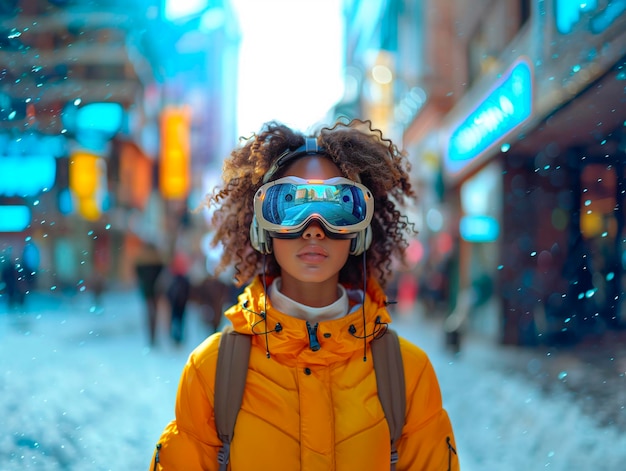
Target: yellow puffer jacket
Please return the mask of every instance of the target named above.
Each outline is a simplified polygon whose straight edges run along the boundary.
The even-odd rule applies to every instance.
[[[305,321],[277,311],[265,297],[262,284],[258,278],[246,288],[237,305],[225,312],[237,332],[253,334],[249,370],[242,405],[237,420],[231,449],[229,469],[237,471],[343,471],[390,470],[390,439],[388,426],[379,400],[368,337],[364,360],[364,341],[351,334],[351,325],[357,329],[355,335],[363,335],[363,313],[360,307],[341,319],[320,322],[317,334],[321,348],[317,351],[311,350]],[[149,470],[218,470],[217,454],[221,444],[215,429],[213,410],[216,363],[220,333],[211,336],[191,353],[180,380],[175,410],[176,418],[164,429]],[[412,470],[442,471],[459,469],[452,428],[442,404],[439,386],[429,359],[421,349],[401,339],[406,387],[406,421],[398,447],[397,471]],[[365,308],[367,334],[374,332],[377,316],[382,323],[391,323],[391,318],[385,306],[385,297],[377,282],[369,280]],[[267,330],[273,330],[279,322],[282,331],[263,335],[265,324],[258,314],[267,307]]]

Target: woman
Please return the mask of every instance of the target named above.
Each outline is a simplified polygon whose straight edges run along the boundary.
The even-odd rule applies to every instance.
[[[307,138],[283,125],[272,121],[244,145],[234,150],[224,164],[224,187],[208,198],[208,204],[217,206],[212,220],[217,229],[214,241],[222,243],[225,249],[220,268],[234,266],[238,284],[249,282],[237,304],[224,314],[237,332],[251,336],[252,345],[243,400],[235,426],[229,465],[231,470],[390,470],[390,433],[378,396],[370,344],[391,321],[383,288],[389,276],[392,256],[402,260],[407,243],[403,235],[411,226],[397,208],[415,195],[410,185],[406,155],[366,122],[356,121],[321,129],[315,138]],[[218,470],[217,456],[222,444],[216,433],[213,408],[217,351],[221,332],[208,338],[191,354],[182,374],[176,402],[176,418],[167,426],[160,439],[150,469]],[[452,427],[444,409],[436,376],[425,352],[401,338],[407,400],[405,422],[398,446],[397,470],[459,470]]]

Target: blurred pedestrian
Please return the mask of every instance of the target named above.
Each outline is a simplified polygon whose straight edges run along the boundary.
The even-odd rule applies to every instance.
[[[20,270],[17,264],[12,259],[6,259],[2,265],[2,270],[1,277],[7,298],[7,302],[9,309],[16,309],[24,305],[25,297],[23,282],[20,275]]]
[[[219,278],[212,275],[207,275],[201,282],[192,287],[193,299],[198,305],[200,309],[203,323],[210,329],[210,333],[216,332],[220,325],[224,308],[233,304],[236,300],[236,296],[233,296],[232,284],[228,284]]]
[[[142,247],[135,261],[135,271],[137,278],[140,292],[145,303],[146,321],[150,346],[154,346],[156,341],[157,313],[158,298],[157,285],[157,281],[163,270],[164,266],[163,260],[156,245],[147,241]]]
[[[181,252],[177,252],[174,257],[169,268],[171,277],[169,283],[166,294],[170,307],[170,335],[172,339],[177,346],[181,346],[183,339],[186,308],[190,296],[191,284],[189,276],[189,271],[190,263],[186,255]]]

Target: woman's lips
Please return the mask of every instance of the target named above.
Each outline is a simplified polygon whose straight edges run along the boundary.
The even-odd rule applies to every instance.
[[[307,246],[297,252],[296,256],[302,261],[315,263],[316,262],[320,262],[326,259],[328,256],[327,252],[322,248],[318,246]]]

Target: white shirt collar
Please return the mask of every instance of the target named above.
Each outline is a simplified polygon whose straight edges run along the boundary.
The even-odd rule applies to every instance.
[[[347,293],[345,289],[342,285],[338,284],[337,287],[339,298],[333,303],[327,306],[317,308],[304,305],[295,301],[281,293],[282,278],[277,277],[273,282],[269,289],[269,297],[273,306],[280,311],[293,317],[316,322],[329,320],[338,319],[344,316],[348,313],[349,305],[349,301]]]

